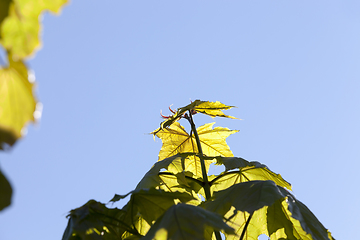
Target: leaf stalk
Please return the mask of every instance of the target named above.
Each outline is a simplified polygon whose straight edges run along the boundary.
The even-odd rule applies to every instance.
[[[194,134],[197,146],[200,159],[202,173],[204,185],[203,186],[205,194],[205,200],[207,200],[211,198],[210,184],[208,180],[206,168],[205,163],[204,155],[202,149],[201,144],[192,116],[192,111],[190,110],[188,111],[189,115],[187,118],[191,126],[191,129]],[[214,231],[215,236],[217,240],[221,240],[222,239],[219,231]]]
[[[187,118],[191,126],[191,129],[194,135],[196,142],[200,159],[202,174],[204,185],[205,199],[207,200],[211,198],[210,185],[208,180],[204,157],[202,149],[200,140],[197,132],[196,127],[193,120],[191,111],[189,109],[189,117]]]

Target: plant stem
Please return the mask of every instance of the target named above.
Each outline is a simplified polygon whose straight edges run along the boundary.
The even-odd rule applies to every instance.
[[[239,240],[243,240],[244,237],[248,226],[252,217],[253,213],[251,213],[248,218],[245,225],[241,235],[239,239]]]
[[[190,123],[192,132],[194,133],[194,135],[196,142],[200,159],[202,173],[204,185],[205,199],[206,200],[210,199],[211,197],[210,185],[208,180],[204,157],[202,149],[200,140],[197,132],[196,127],[193,120],[191,110],[189,110],[189,117],[188,119]],[[219,240],[221,240],[222,239],[219,231],[214,231],[216,239]]]
[[[206,200],[210,199],[211,195],[210,189],[210,185],[207,177],[207,173],[205,165],[205,159],[204,161],[203,153],[200,141],[196,128],[195,124],[194,124],[191,111],[189,109],[189,117],[188,119],[190,123],[192,132],[194,133],[194,135],[196,142],[198,150],[199,156],[200,154],[200,159],[202,174],[204,184],[205,198]]]

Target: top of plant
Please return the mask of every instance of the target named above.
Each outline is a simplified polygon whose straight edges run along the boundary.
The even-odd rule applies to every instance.
[[[238,131],[220,127],[213,128],[213,122],[196,128],[193,118],[194,114],[201,113],[214,117],[221,117],[234,118],[221,112],[233,107],[217,102],[208,102],[197,100],[190,104],[175,111],[169,108],[173,116],[163,116],[164,120],[153,134],[161,139],[163,143],[158,160],[139,182],[134,191],[124,195],[115,195],[110,202],[116,202],[130,195],[130,201],[121,209],[109,209],[104,205],[94,201],[90,201],[82,207],[71,211],[68,226],[64,234],[63,240],[88,239],[102,239],[111,240],[120,239],[163,240],[170,239],[221,240],[220,230],[226,240],[255,240],[262,234],[269,236],[271,240],[289,239],[294,240],[334,240],[331,234],[317,219],[308,208],[294,197],[290,191],[292,186],[278,174],[274,173],[265,165],[255,161],[248,161],[242,158],[234,157],[225,140],[230,135]],[[213,163],[225,166],[225,170],[217,175],[208,175],[209,166]],[[181,117],[187,119],[191,126],[191,130],[188,134],[178,121]]]

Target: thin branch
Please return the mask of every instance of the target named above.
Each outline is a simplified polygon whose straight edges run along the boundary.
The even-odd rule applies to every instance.
[[[248,218],[245,225],[241,235],[239,239],[239,240],[243,240],[244,237],[248,226],[253,215],[253,213],[251,213]]]

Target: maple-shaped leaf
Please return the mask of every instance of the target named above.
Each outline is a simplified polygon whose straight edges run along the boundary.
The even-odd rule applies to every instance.
[[[11,1],[8,6],[8,16],[3,19],[0,26],[0,35],[1,37],[0,42],[7,51],[11,52],[16,59],[23,59],[33,54],[35,50],[39,48],[41,44],[39,39],[41,27],[40,22],[42,12],[47,10],[53,13],[59,13],[61,8],[69,0],[44,0],[40,1],[34,0],[28,0],[26,1]]]
[[[234,119],[238,119],[237,118],[230,116],[226,115],[221,111],[223,110],[227,110],[233,108],[233,106],[228,106],[217,101],[215,102],[204,101],[198,100],[196,100],[183,107],[179,108],[174,112],[174,111],[170,109],[174,114],[168,117],[164,117],[167,119],[161,123],[159,129],[163,129],[168,127],[170,126],[184,116],[188,111],[193,112],[193,114],[198,113],[196,112],[208,115],[212,117],[225,117]]]
[[[250,240],[255,240],[259,235],[264,234],[270,236],[270,239],[295,239],[318,240],[333,239],[329,233],[306,206],[296,199],[293,195],[283,188],[277,185],[272,181],[253,181],[236,184],[225,190],[214,192],[213,201],[204,202],[205,209],[216,212],[228,218],[232,223],[230,224],[235,230],[238,235],[244,234],[244,239]],[[235,239],[230,236],[226,239]],[[246,225],[246,232],[243,233]]]
[[[0,169],[0,211],[9,206],[11,202],[12,192],[12,188],[9,182]]]
[[[25,65],[22,61],[13,61],[11,56],[9,56],[9,66],[5,68],[0,68],[0,149],[3,149],[5,144],[12,146],[16,141],[16,140],[22,136],[22,131],[27,123],[35,120],[34,115],[36,111],[37,102],[33,93],[34,83],[29,81],[29,74]]]
[[[284,180],[280,174],[277,174],[271,171],[267,166],[256,161],[252,161],[250,162],[242,158],[234,157],[216,157],[217,165],[224,165],[226,169],[225,171],[212,179],[211,184],[211,191],[217,191],[225,189],[237,183],[245,182],[249,181],[258,180],[269,180],[273,181],[278,185],[287,189],[292,190],[291,184]],[[234,171],[234,169],[238,169],[238,171]]]
[[[146,240],[165,240],[169,239],[176,240],[208,240],[212,239],[212,232],[214,230],[222,230],[228,234],[231,234],[235,231],[225,223],[220,216],[214,213],[195,206],[184,204],[177,204],[168,209],[155,223],[143,239]],[[209,231],[209,228],[213,230]]]
[[[199,153],[195,138],[193,134],[189,135],[184,128],[177,121],[169,127],[159,130],[154,134],[161,139],[163,144],[159,154],[159,161],[177,154],[186,152]],[[227,137],[232,134],[238,132],[238,130],[230,130],[227,128],[218,127],[212,128],[215,123],[209,123],[197,128],[197,132],[199,137],[202,149],[204,155],[213,156],[219,156],[232,157],[233,155],[229,147],[226,142]],[[198,177],[202,177],[200,158],[193,156],[185,160],[185,171],[189,171]],[[206,170],[208,171],[210,164],[215,160],[206,160],[205,162]]]
[[[149,189],[140,189],[136,190],[132,193],[129,201],[122,209],[123,213],[120,217],[120,220],[130,225],[131,226],[135,226],[136,229],[140,234],[145,235],[154,221],[159,217],[169,208],[174,205],[176,201],[184,202],[188,202],[195,199],[190,194],[183,192],[166,192],[160,189],[151,188]],[[125,230],[121,233],[123,237],[129,237],[135,234],[132,233]]]

